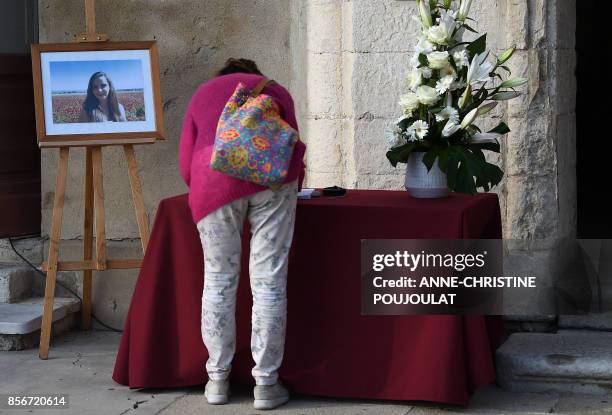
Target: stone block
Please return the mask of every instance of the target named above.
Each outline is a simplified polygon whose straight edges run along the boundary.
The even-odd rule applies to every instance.
[[[506,172],[509,176],[522,175],[556,175],[556,158],[555,137],[556,127],[549,116],[538,117],[534,114],[524,118],[510,117],[507,122],[511,131],[505,136],[506,162]]]
[[[321,188],[335,186],[339,186],[347,188],[354,188],[354,187],[346,183],[343,178],[339,172],[335,172],[329,173],[319,172],[315,170],[307,170],[305,178],[304,187],[311,188]]]
[[[414,49],[420,33],[420,25],[412,19],[412,15],[418,15],[416,2],[389,0],[381,1],[364,1],[352,2],[352,45],[346,45],[349,49],[358,52],[406,52]]]
[[[507,3],[506,9],[505,30],[507,46],[509,47],[514,46],[521,51],[528,47],[529,9],[528,0],[514,0]]]
[[[405,76],[410,70],[409,61],[412,53],[356,53],[351,83],[352,95],[352,107],[355,118],[370,117],[378,118],[382,117],[390,119],[400,117],[402,110],[398,103],[400,95],[409,91],[405,83]]]
[[[307,68],[308,77],[307,84],[307,100],[308,116],[312,118],[337,117],[341,115],[342,103],[342,87],[341,83],[342,75],[341,55],[328,53],[322,54],[308,53]]]
[[[559,315],[559,327],[565,329],[595,330],[612,331],[612,311],[606,311],[608,312],[597,313],[593,313],[582,315]]]
[[[550,392],[603,394],[608,393],[612,384],[612,352],[609,345],[612,340],[612,333],[562,330],[555,334],[529,333],[515,333],[496,351],[497,371],[497,382],[505,389],[516,392]]]
[[[557,208],[558,198],[556,187],[556,176],[542,175],[544,176],[509,176],[506,180],[507,191],[506,208],[506,227],[504,235],[508,239],[533,241],[542,247],[553,246],[558,222],[558,212]]]
[[[528,276],[536,278],[536,288],[506,288],[503,292],[504,315],[512,315],[514,321],[520,316],[542,316],[556,313],[553,287],[555,282],[554,253],[550,251],[506,251],[504,258],[504,276],[509,277],[520,276],[524,277]],[[530,322],[535,319],[529,318]]]
[[[577,150],[576,146],[577,140],[576,113],[564,113],[556,116],[556,131],[555,144],[557,155],[557,167],[560,174],[575,174],[575,171],[577,159]],[[585,137],[586,141],[597,137]]]
[[[487,48],[494,52],[507,48],[506,33],[505,27],[506,25],[506,20],[504,20],[505,11],[504,8],[504,2],[481,2],[473,1],[469,16],[477,21],[468,21],[469,25],[479,33],[477,34],[466,31],[463,40],[470,41],[486,33],[487,35]]]
[[[575,168],[558,175],[559,203],[559,220],[557,234],[558,232],[559,237],[571,237],[575,238],[577,233],[577,201],[576,197],[577,193],[577,184]]]
[[[395,169],[390,163],[386,157],[386,153],[389,148],[388,144],[384,136],[386,127],[389,125],[390,120],[386,119],[373,119],[369,120],[365,119],[355,121],[355,127],[354,134],[355,140],[353,154],[348,156],[353,156],[355,160],[356,172],[361,180],[363,174],[388,175],[395,175],[399,171],[403,172],[405,169],[405,164],[399,164]]]
[[[309,2],[306,4],[307,34],[307,50],[311,53],[340,53],[342,46],[342,6],[340,2],[334,1],[328,2]]]
[[[13,239],[13,245],[16,251],[36,266],[42,262],[43,254],[43,239],[38,237],[34,237],[32,238],[27,238]],[[23,265],[23,260],[15,253],[8,239],[0,239],[0,263],[7,264],[16,264]]]
[[[38,346],[40,342],[41,330],[38,329],[29,333],[21,334],[6,334],[0,333],[0,351],[16,351],[33,348]],[[62,334],[69,331],[78,325],[78,313],[74,312],[70,312],[63,317],[57,320],[52,322],[51,337],[53,339]]]
[[[355,187],[359,189],[373,189],[384,190],[405,191],[404,185],[405,175],[405,164],[398,165],[397,174],[376,174],[372,173],[360,174],[358,181]]]
[[[338,171],[341,163],[342,133],[342,121],[338,119],[307,119],[308,138],[308,142],[305,159],[309,169],[324,173],[324,172],[331,173]]]
[[[572,51],[575,49],[576,39],[576,2],[579,0],[556,0],[554,9],[556,13],[555,19],[556,36],[553,40],[555,48],[559,50],[565,49]]]
[[[576,51],[568,49],[555,50],[555,58],[553,68],[556,80],[555,92],[556,110],[558,114],[574,113],[576,109],[577,77],[576,78],[577,60]]]
[[[34,272],[31,268],[22,266],[6,266],[0,265],[0,303],[13,303],[27,297],[31,294],[32,279],[33,277],[32,273]]]
[[[508,62],[505,64],[511,71],[510,76],[504,69],[497,71],[506,79],[519,77],[528,78],[528,83],[517,88],[517,91],[522,93],[522,95],[514,99],[507,101],[507,117],[525,118],[528,116],[540,117],[550,111],[551,101],[551,94],[550,90],[554,85],[555,73],[550,73],[548,65],[548,50],[541,50],[531,49],[529,50],[517,50]]]
[[[0,334],[26,334],[37,330],[41,327],[44,298],[32,298],[11,304],[0,304]],[[72,298],[54,298],[53,321],[57,321],[72,313],[80,311],[80,304],[79,300]]]

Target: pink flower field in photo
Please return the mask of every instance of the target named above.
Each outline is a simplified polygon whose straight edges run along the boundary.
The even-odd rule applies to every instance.
[[[74,123],[78,122],[81,107],[85,99],[86,94],[58,94],[52,96],[53,122],[57,124],[62,123]],[[124,106],[126,114],[127,121],[145,121],[144,100],[144,96],[143,92],[117,92],[118,102]]]

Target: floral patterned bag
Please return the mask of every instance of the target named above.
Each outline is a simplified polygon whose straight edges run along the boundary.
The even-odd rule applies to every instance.
[[[299,138],[298,132],[281,118],[278,107],[270,95],[260,94],[267,84],[275,82],[264,78],[252,92],[243,83],[239,83],[231,97],[225,105],[217,126],[215,141],[210,163],[212,169],[238,178],[264,186],[277,187],[283,183],[288,173],[294,147]]]

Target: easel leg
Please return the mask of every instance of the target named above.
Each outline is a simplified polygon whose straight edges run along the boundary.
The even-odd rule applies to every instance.
[[[42,359],[47,359],[51,334],[54,296],[57,271],[57,266],[60,240],[66,181],[69,153],[69,147],[61,147],[56,183],[55,194],[49,245],[48,266],[46,280],[45,292],[39,351],[39,357]]]
[[[105,222],[104,201],[102,157],[101,147],[93,147],[92,151],[93,188],[94,194],[95,217],[96,249],[96,270],[106,270]]]
[[[85,261],[91,260],[93,252],[93,225],[94,203],[92,153],[92,149],[87,146],[86,152],[84,203],[84,240],[83,257]],[[83,270],[83,297],[81,315],[81,326],[83,330],[91,330],[92,292],[92,270]]]
[[[124,145],[124,150],[128,166],[128,170],[132,192],[135,210],[143,252],[145,252],[148,245],[149,237],[149,227],[143,200],[142,191],[138,173],[133,145]]]

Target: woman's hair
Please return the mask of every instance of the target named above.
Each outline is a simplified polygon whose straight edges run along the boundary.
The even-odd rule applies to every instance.
[[[246,73],[255,74],[263,76],[259,69],[254,61],[246,59],[241,59],[229,58],[225,63],[224,67],[219,70],[216,75],[219,76],[236,73]]]
[[[109,111],[110,111],[109,117],[111,121],[120,121],[120,111],[117,97],[113,83],[109,77],[105,72],[95,72],[89,79],[86,98],[83,104],[83,107],[91,120],[93,116],[93,111],[99,107],[99,102],[97,97],[93,93],[93,84],[96,78],[104,77],[108,83],[109,87],[108,102]]]

